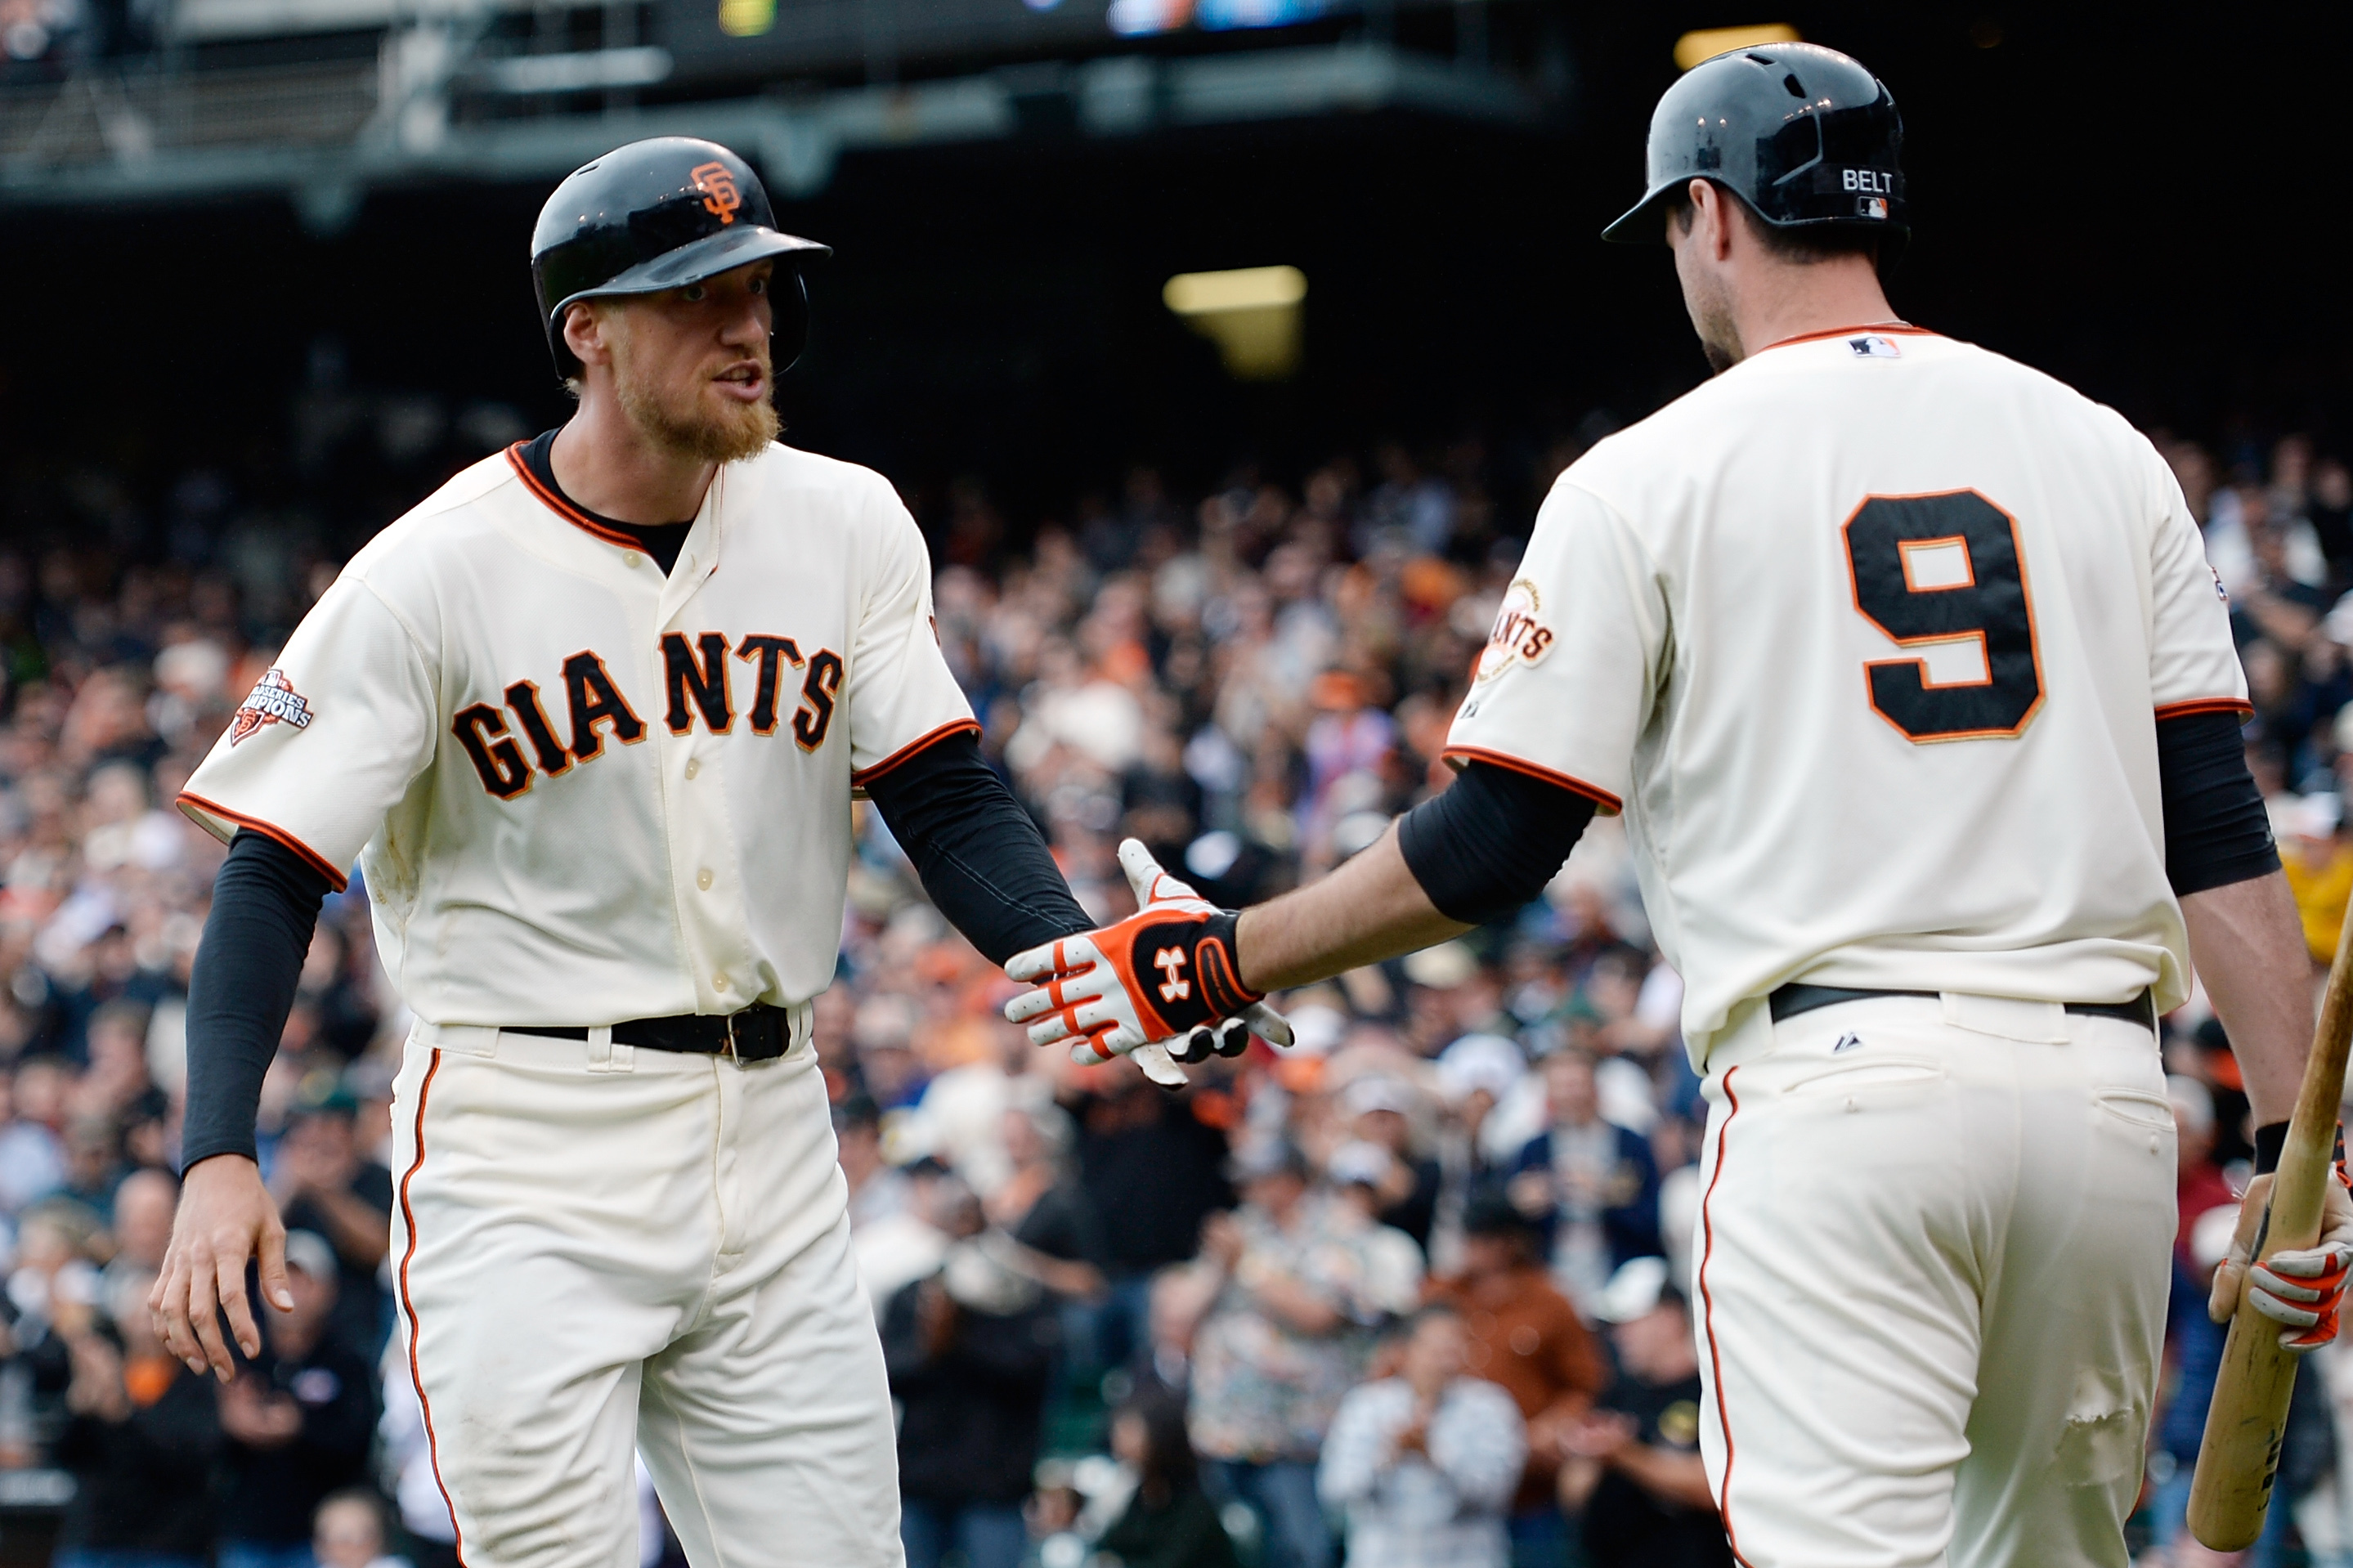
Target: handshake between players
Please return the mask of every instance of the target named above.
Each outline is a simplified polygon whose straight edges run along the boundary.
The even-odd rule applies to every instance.
[[[1073,1061],[1092,1065],[1128,1054],[1152,1081],[1173,1089],[1189,1081],[1180,1064],[1242,1055],[1253,1031],[1279,1047],[1292,1044],[1291,1027],[1241,979],[1235,959],[1237,914],[1203,900],[1193,888],[1166,872],[1139,840],[1124,840],[1117,854],[1139,906],[1137,913],[1101,930],[1058,940],[1015,954],[1004,966],[1012,980],[1038,984],[1008,1003],[1004,1016],[1027,1026],[1030,1041],[1040,1047],[1069,1039]]]

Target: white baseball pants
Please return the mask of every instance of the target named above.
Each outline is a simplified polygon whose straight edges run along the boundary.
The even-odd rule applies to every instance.
[[[823,1085],[805,1034],[784,1058],[757,1064],[504,1032],[418,1026],[396,1086],[396,1184],[391,1261],[413,1376],[467,1568],[636,1568],[638,1530],[631,1448],[641,1447],[668,1514],[696,1568],[897,1568],[901,1563],[893,1425],[879,1339],[849,1256],[846,1203]]]
[[[1760,1003],[1744,1007],[1711,1051],[1694,1309],[1706,1395],[1701,1447],[1736,1557],[1752,1568],[2126,1568],[2122,1525],[2136,1498],[2158,1370],[2175,1223],[2175,1130],[2156,1045],[2147,1028],[2047,1004],[1949,994],[1849,1002],[1773,1024]]]

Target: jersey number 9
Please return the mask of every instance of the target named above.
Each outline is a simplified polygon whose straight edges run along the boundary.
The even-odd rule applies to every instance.
[[[1920,657],[1866,662],[1869,700],[1873,710],[1915,743],[2018,736],[2039,710],[2043,696],[2031,606],[2014,519],[1973,489],[1924,495],[1868,497],[1842,529],[1857,610],[1890,638]],[[1932,673],[1930,653],[1941,644],[1957,655],[1941,679]],[[1953,667],[1967,658],[1972,641],[1978,658],[1965,672]]]

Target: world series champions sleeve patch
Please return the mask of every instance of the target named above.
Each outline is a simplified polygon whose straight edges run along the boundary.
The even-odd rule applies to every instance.
[[[287,723],[298,730],[308,729],[314,716],[307,699],[295,690],[282,670],[273,666],[264,673],[252,691],[235,712],[229,733],[232,748],[269,724]]]

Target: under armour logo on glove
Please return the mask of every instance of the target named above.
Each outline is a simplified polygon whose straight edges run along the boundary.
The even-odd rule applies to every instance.
[[[1140,905],[1137,914],[1109,927],[1057,941],[1016,955],[1005,966],[1011,979],[1042,985],[1016,996],[1004,1009],[1008,1021],[1026,1025],[1032,1044],[1044,1046],[1069,1039],[1073,1061],[1090,1065],[1131,1053],[1154,1080],[1174,1088],[1187,1080],[1175,1063],[1241,1054],[1253,1029],[1277,1046],[1291,1043],[1290,1026],[1240,980],[1234,958],[1237,914],[1204,901],[1191,887],[1164,871],[1140,840],[1124,840],[1118,856]]]

